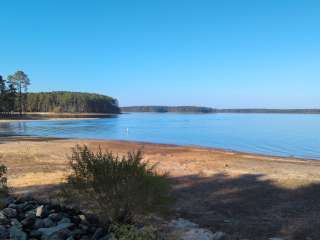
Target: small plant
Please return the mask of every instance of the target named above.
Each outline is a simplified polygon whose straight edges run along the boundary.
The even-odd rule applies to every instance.
[[[7,179],[6,177],[7,169],[5,165],[0,165],[0,194],[6,193],[8,189],[7,186]]]
[[[127,223],[131,223],[133,219],[136,215],[156,212],[163,213],[167,211],[171,200],[170,194],[171,186],[166,174],[159,174],[154,171],[154,165],[150,166],[147,162],[143,162],[143,155],[141,151],[133,152],[129,152],[126,156],[120,157],[110,152],[102,152],[101,148],[97,153],[92,152],[86,145],[82,147],[77,145],[72,152],[72,156],[70,160],[71,173],[67,179],[67,188],[72,189],[65,191],[70,195],[79,198],[91,206],[91,209],[99,216],[102,221],[107,221]]]
[[[124,225],[119,224],[115,224],[111,226],[111,231],[117,240],[159,240],[161,239],[156,232],[152,229],[145,228],[139,229],[132,225],[128,225],[124,224]]]

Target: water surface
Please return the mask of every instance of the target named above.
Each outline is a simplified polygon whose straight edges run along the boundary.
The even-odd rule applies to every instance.
[[[165,143],[183,145],[198,145],[208,147],[222,148],[239,151],[280,156],[291,156],[312,159],[320,159],[320,115],[286,114],[186,114],[164,113],[130,113],[103,119],[87,120],[32,121],[24,122],[0,123],[0,135],[26,135],[52,137],[107,139],[142,141],[157,143]]]

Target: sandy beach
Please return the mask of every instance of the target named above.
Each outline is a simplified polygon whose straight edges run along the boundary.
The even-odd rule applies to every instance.
[[[218,229],[228,232],[236,232],[242,236],[273,236],[277,234],[286,235],[294,234],[298,231],[307,231],[310,223],[320,211],[320,204],[313,204],[320,198],[320,161],[289,158],[273,157],[211,149],[206,148],[119,141],[113,141],[19,137],[2,137],[0,141],[0,162],[8,166],[9,184],[15,192],[23,192],[27,191],[45,193],[50,186],[56,186],[62,182],[68,170],[67,165],[71,148],[77,144],[86,145],[95,150],[100,148],[121,154],[142,148],[145,155],[145,160],[157,165],[158,171],[168,172],[174,184],[174,193],[177,199],[175,209],[172,214],[176,217],[184,217],[192,220],[207,228]],[[313,228],[319,225],[313,224]]]

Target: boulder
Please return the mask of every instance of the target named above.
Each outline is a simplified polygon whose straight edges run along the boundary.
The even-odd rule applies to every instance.
[[[71,222],[70,218],[65,217],[61,219],[58,223],[58,225],[64,223],[71,223]]]
[[[10,239],[15,240],[27,240],[28,238],[27,239],[27,234],[20,229],[14,226],[12,226],[9,230],[10,235]]]
[[[35,217],[33,216],[29,216],[25,218],[21,221],[21,223],[24,227],[29,228],[33,226],[35,222]]]
[[[5,239],[9,237],[9,232],[5,227],[0,225],[0,239]]]
[[[11,219],[10,224],[11,222],[11,226],[14,226],[20,229],[24,228],[23,227],[21,223],[16,219],[14,218],[15,219]]]
[[[44,224],[44,220],[42,219],[36,219],[34,224],[33,227],[35,229],[43,228],[47,227],[51,227],[55,225],[54,224],[53,221],[51,226],[47,226]]]
[[[10,223],[10,220],[6,217],[8,216],[4,216],[6,215],[1,211],[0,212],[0,225],[5,225]]]
[[[53,221],[56,222],[61,220],[63,216],[62,215],[61,213],[54,213],[56,212],[49,214],[48,217],[49,218]]]
[[[64,239],[70,236],[71,234],[71,233],[68,229],[74,226],[74,224],[70,223],[65,223],[49,228],[41,228],[37,230],[42,234],[42,238],[43,240]]]
[[[103,228],[97,228],[91,239],[92,240],[97,240],[101,238],[103,236],[104,232]]]
[[[43,219],[43,222],[44,228],[48,228],[52,227],[56,225],[50,218],[47,218]]]
[[[11,218],[15,218],[17,215],[17,210],[13,208],[6,208],[2,210],[2,212],[6,217]]]

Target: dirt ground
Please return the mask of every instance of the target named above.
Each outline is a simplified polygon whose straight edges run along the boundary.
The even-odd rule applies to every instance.
[[[289,239],[320,239],[320,173],[320,161],[304,160],[264,156],[204,148],[117,141],[79,140],[72,139],[68,140],[20,137],[2,137],[0,141],[0,162],[8,166],[9,185],[17,192],[32,191],[44,193],[48,186],[54,186],[62,182],[67,172],[67,164],[71,148],[77,144],[85,144],[95,150],[100,146],[104,150],[109,150],[121,154],[142,148],[145,155],[145,159],[151,163],[157,163],[158,171],[169,172],[174,184],[174,194],[176,198],[176,206],[172,216],[177,217],[183,217],[198,223],[202,226],[216,231],[221,230],[231,234],[233,239],[266,239],[277,236],[283,236]]]

